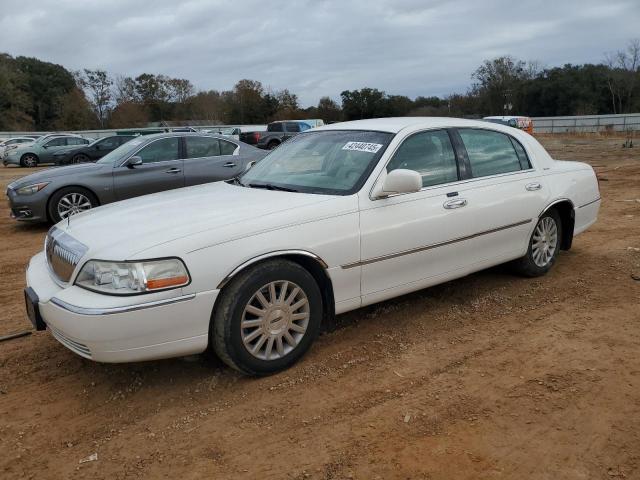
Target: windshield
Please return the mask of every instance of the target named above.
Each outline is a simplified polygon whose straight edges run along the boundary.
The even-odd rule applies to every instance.
[[[328,130],[304,133],[292,138],[273,151],[239,179],[244,186],[291,190],[300,192],[344,195],[353,193],[359,189],[393,137],[391,133],[368,131]]]
[[[98,160],[96,163],[103,164],[113,164],[117,160],[121,160],[136,149],[142,144],[145,139],[141,137],[137,137],[123,144]]]

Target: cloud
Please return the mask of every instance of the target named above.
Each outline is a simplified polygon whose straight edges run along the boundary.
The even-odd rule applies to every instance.
[[[276,90],[287,88],[298,94],[304,105],[315,104],[323,94],[338,98],[342,90],[371,86],[393,94],[418,95],[443,95],[468,88],[472,72],[484,59],[506,54],[550,66],[601,61],[605,52],[622,48],[628,40],[639,35],[640,13],[636,0],[515,2],[511,0],[372,0],[224,1],[199,0],[87,1],[4,0],[0,14],[1,50],[13,55],[27,55],[58,63],[70,69],[101,68],[116,74],[136,75],[146,72],[190,79],[199,89],[229,89],[241,78],[253,78]]]

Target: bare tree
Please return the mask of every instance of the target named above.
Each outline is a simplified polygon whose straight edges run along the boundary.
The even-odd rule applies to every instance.
[[[112,103],[112,94],[111,89],[113,81],[106,71],[97,69],[95,70],[84,69],[82,73],[76,72],[76,80],[81,87],[86,93],[100,123],[101,127],[104,127],[106,117]]]
[[[131,77],[120,75],[118,75],[115,80],[115,89],[114,87],[115,100],[118,105],[135,101],[136,99],[135,81]]]
[[[621,113],[631,108],[633,93],[640,75],[640,38],[629,41],[625,49],[605,54],[605,63],[608,67],[607,84],[612,100],[613,113]]]

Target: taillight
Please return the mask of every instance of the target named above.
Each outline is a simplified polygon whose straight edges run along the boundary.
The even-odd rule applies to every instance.
[[[256,143],[259,141],[260,137],[261,136],[259,132],[253,132],[253,138]]]

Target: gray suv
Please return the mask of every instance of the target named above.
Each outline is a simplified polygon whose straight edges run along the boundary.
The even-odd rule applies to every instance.
[[[103,157],[95,163],[91,163],[52,168],[26,176],[9,184],[7,191],[12,216],[18,220],[38,222],[50,221],[55,223],[71,215],[111,202],[171,189],[234,178],[265,156],[266,152],[219,135],[191,133],[165,133],[138,137],[124,144]]]

